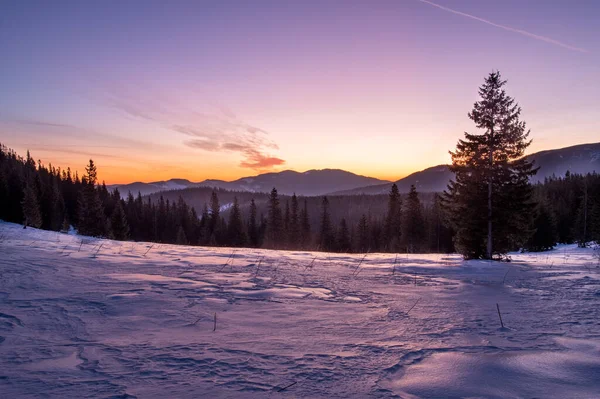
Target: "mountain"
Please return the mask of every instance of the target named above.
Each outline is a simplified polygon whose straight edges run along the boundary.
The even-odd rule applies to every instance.
[[[130,191],[135,194],[139,191],[143,195],[147,195],[161,191],[174,190],[196,187],[214,187],[234,191],[263,192],[270,192],[272,188],[276,187],[279,193],[290,195],[294,193],[306,196],[322,195],[334,191],[342,191],[371,185],[391,183],[387,181],[359,175],[339,169],[325,169],[321,170],[310,170],[303,173],[289,170],[275,173],[266,173],[251,177],[246,177],[230,182],[219,180],[206,180],[197,184],[184,179],[173,179],[166,181],[143,183],[139,182],[123,185],[112,185],[107,187],[111,189],[118,188],[124,196]]]
[[[600,143],[590,143],[558,149],[542,151],[525,156],[534,162],[539,169],[538,173],[531,179],[533,183],[539,182],[550,176],[564,176],[567,171],[580,174],[595,172],[600,172]],[[408,192],[411,184],[414,184],[419,192],[440,192],[444,190],[453,175],[449,170],[447,165],[437,165],[412,174],[396,182],[400,192]],[[364,194],[371,195],[388,193],[393,183],[387,183],[348,190],[338,191],[332,191],[332,194],[341,195],[351,195]]]
[[[177,190],[199,186],[199,183],[193,183],[185,179],[169,179],[171,180],[153,182],[149,183],[137,182],[126,184],[119,184],[109,185],[106,187],[110,190],[118,188],[122,196],[126,196],[130,192],[135,195],[139,192],[143,196],[162,191]]]

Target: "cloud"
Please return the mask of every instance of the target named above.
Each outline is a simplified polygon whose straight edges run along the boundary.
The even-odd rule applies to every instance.
[[[194,139],[196,140],[188,140],[183,143],[190,147],[207,151],[217,151],[221,150],[221,146],[217,143],[210,141],[198,139]]]
[[[278,149],[278,145],[269,138],[269,133],[263,129],[246,123],[238,118],[233,111],[223,105],[207,104],[196,106],[202,110],[190,109],[176,100],[165,95],[142,93],[134,94],[122,92],[112,92],[107,99],[107,104],[131,117],[157,124],[161,127],[190,137],[182,143],[191,148],[204,151],[238,153],[242,158],[238,166],[263,172],[286,163],[283,159],[273,156],[270,152]]]
[[[267,156],[261,153],[252,150],[248,150],[245,154],[246,156],[245,160],[240,163],[240,167],[250,168],[259,171],[265,171],[277,166],[283,165],[285,162],[284,160],[276,157]]]
[[[438,8],[445,11],[481,22],[498,28],[525,36],[548,43],[570,50],[585,53],[589,53],[588,49],[577,47],[543,36],[539,35],[523,30],[500,24],[469,14],[452,9],[427,0],[416,0],[421,2]]]

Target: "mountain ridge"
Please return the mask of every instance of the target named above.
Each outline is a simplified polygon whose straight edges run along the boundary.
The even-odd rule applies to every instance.
[[[557,149],[545,150],[526,155],[525,158],[535,161],[534,165],[540,168],[537,174],[530,179],[534,183],[542,181],[546,178],[553,176],[564,176],[567,170],[573,173],[583,173],[600,172],[600,143],[586,143]],[[449,165],[442,164],[430,167],[407,176],[395,182],[400,192],[408,192],[413,183],[419,192],[440,192],[444,190],[453,176],[452,172],[448,169]],[[372,195],[388,193],[393,183],[369,186],[348,190],[331,192],[332,195],[358,195],[363,194]]]
[[[106,186],[111,190],[117,188],[125,195],[129,192],[135,193],[139,192],[143,195],[149,195],[161,191],[173,190],[196,187],[210,187],[226,189],[232,191],[269,192],[275,186],[280,194],[317,195],[328,194],[334,186],[336,191],[340,191],[378,184],[392,183],[389,181],[365,176],[339,169],[325,168],[327,169],[312,169],[302,172],[287,170],[279,172],[272,172],[240,178],[229,182],[217,179],[207,179],[200,182],[192,182],[186,179],[172,179],[147,183],[137,182],[126,184],[117,184]]]
[[[129,192],[147,195],[161,191],[165,191],[196,187],[209,187],[220,188],[232,191],[269,192],[275,186],[279,193],[289,195],[294,193],[307,196],[322,195],[356,195],[365,194],[370,195],[387,193],[393,183],[397,184],[400,192],[408,192],[412,184],[421,192],[440,192],[444,190],[453,175],[445,164],[429,167],[413,173],[394,182],[361,175],[339,169],[312,169],[302,172],[287,170],[279,172],[271,172],[237,179],[229,182],[217,179],[207,179],[200,182],[192,182],[186,179],[172,179],[147,183],[139,182],[117,185],[108,185],[109,189],[119,188],[123,195]],[[576,173],[600,172],[600,143],[587,143],[561,148],[541,151],[527,155],[526,158],[533,160],[540,169],[531,182],[543,181],[547,176],[563,176],[567,170]]]

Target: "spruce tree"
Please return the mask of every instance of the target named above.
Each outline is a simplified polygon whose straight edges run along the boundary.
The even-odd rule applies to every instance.
[[[82,182],[83,187],[80,194],[79,207],[78,230],[79,234],[99,237],[106,235],[106,221],[103,208],[100,199],[98,191],[96,189],[97,175],[96,166],[91,158],[86,168],[86,174]]]
[[[211,194],[210,207],[209,236],[215,236],[218,234],[217,230],[219,226],[220,218],[220,205],[217,193],[213,190]]]
[[[302,249],[308,249],[311,245],[311,228],[308,209],[307,201],[305,198],[303,208],[300,213],[300,245]]]
[[[523,244],[530,235],[531,211],[534,206],[531,200],[532,191],[528,179],[537,172],[531,162],[523,158],[524,152],[531,142],[528,138],[529,134],[525,122],[520,120],[521,109],[515,101],[507,95],[504,89],[506,81],[502,80],[499,72],[491,72],[479,90],[480,100],[475,103],[473,109],[468,116],[483,133],[479,134],[464,133],[466,138],[459,140],[455,151],[451,152],[452,162],[450,169],[455,175],[444,194],[443,200],[450,222],[456,233],[455,238],[456,249],[466,258],[483,258],[490,259],[495,255],[502,256],[510,250]]]
[[[550,250],[554,248],[557,238],[557,231],[556,220],[552,211],[546,200],[540,199],[536,207],[533,227],[535,231],[534,232],[529,239],[525,247],[528,250],[534,252]]]
[[[24,229],[28,226],[40,228],[42,224],[42,220],[39,203],[36,191],[34,187],[33,183],[28,183],[25,188],[24,192],[24,196],[22,202],[22,210],[24,217]]]
[[[250,246],[255,247],[260,247],[260,242],[259,238],[260,234],[260,227],[257,220],[257,208],[254,200],[252,197],[250,204],[249,216],[248,223],[248,237]]]
[[[289,202],[290,201],[286,200],[285,207],[285,209],[283,219],[283,247],[288,248],[289,248],[290,238],[290,220],[291,218]]]
[[[329,252],[334,250],[335,242],[335,234],[333,230],[330,218],[329,209],[329,203],[328,199],[325,195],[322,200],[322,209],[320,225],[319,244],[320,250]]]
[[[345,218],[342,218],[340,224],[338,231],[337,238],[337,250],[340,252],[352,252],[352,248],[350,234],[347,223]]]
[[[363,214],[360,219],[358,226],[357,237],[357,251],[361,253],[366,253],[370,251],[370,234],[368,222],[366,215]]]
[[[117,240],[127,240],[129,237],[129,226],[126,217],[125,210],[124,212],[120,199],[115,205],[111,217],[111,226],[112,236]]]
[[[276,188],[273,188],[269,197],[267,227],[267,244],[269,248],[278,248],[282,245],[283,223],[278,194]]]
[[[592,232],[593,228],[591,223],[592,219],[591,214],[592,202],[589,195],[588,176],[583,176],[583,184],[581,197],[579,202],[579,206],[577,210],[574,229],[574,236],[575,236],[579,247],[585,248],[591,240]]]
[[[240,247],[245,245],[247,241],[246,232],[245,232],[241,214],[237,197],[234,197],[232,208],[229,214],[228,231],[228,245],[235,247]]]
[[[403,244],[407,252],[413,253],[422,251],[423,246],[425,239],[425,220],[423,216],[422,206],[418,194],[414,185],[411,185],[410,191],[407,197],[403,216],[402,227],[402,232]]]
[[[178,245],[188,245],[189,243],[183,227],[184,226],[179,226],[177,232],[177,234],[175,242]]]
[[[291,199],[291,204],[290,217],[288,231],[288,242],[289,248],[294,249],[299,248],[300,232],[300,224],[299,205],[297,197],[295,193],[294,193]]]
[[[391,188],[388,200],[388,209],[385,221],[385,249],[392,252],[396,252],[400,249],[402,209],[402,200],[397,185],[394,183]]]

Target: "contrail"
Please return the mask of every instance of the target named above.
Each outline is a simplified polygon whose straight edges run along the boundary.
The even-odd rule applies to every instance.
[[[516,33],[552,44],[574,51],[585,53],[590,53],[587,49],[572,46],[562,42],[553,39],[528,32],[527,31],[499,24],[493,22],[476,16],[455,10],[432,2],[427,0],[417,0],[430,5],[451,13],[455,14],[479,21],[493,26],[499,28],[512,32]]]

